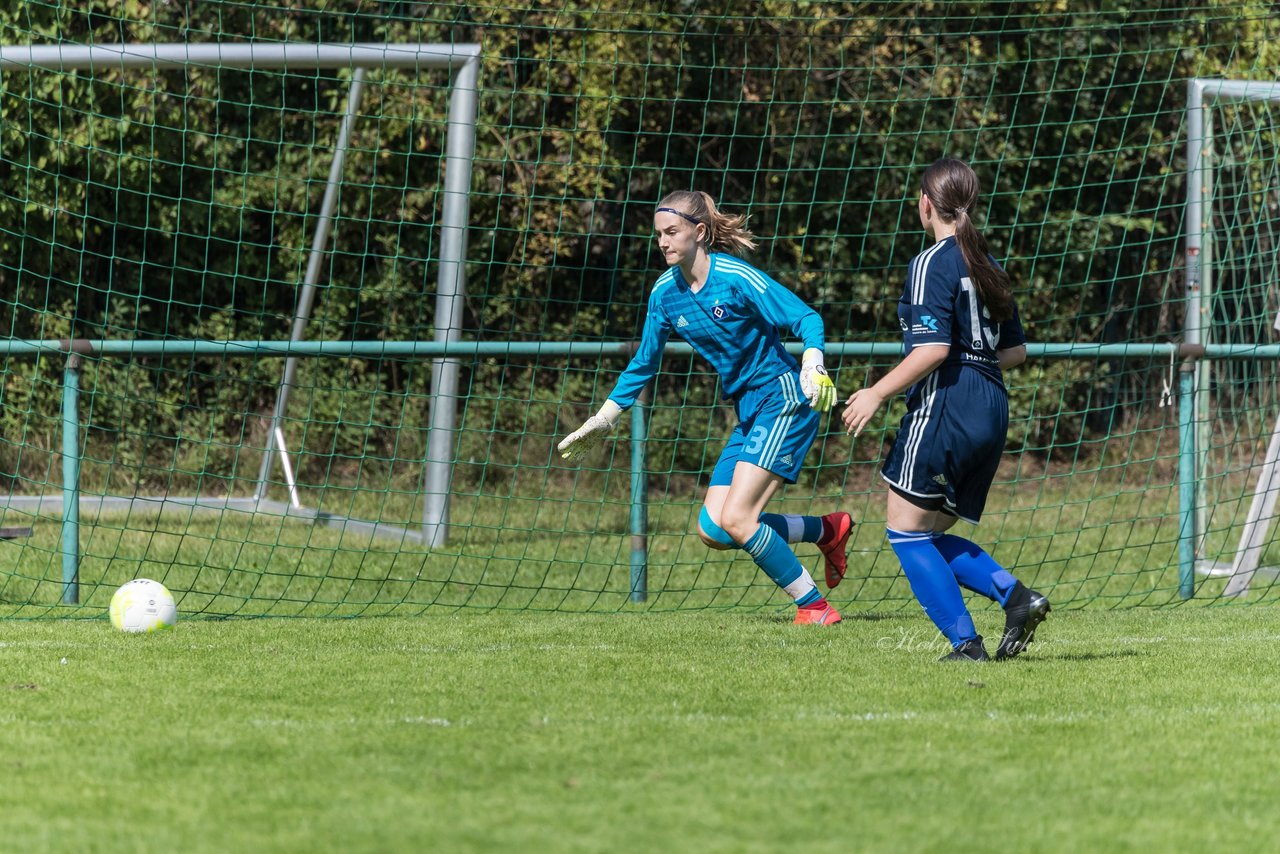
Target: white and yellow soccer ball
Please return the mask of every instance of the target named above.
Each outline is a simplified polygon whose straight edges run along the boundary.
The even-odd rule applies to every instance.
[[[162,583],[141,577],[122,585],[114,594],[109,607],[109,613],[112,626],[119,630],[132,633],[153,632],[173,627],[177,619],[177,611],[174,598]]]

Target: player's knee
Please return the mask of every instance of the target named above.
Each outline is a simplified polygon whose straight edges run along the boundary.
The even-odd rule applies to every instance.
[[[702,542],[710,548],[718,550],[725,550],[738,548],[737,544],[728,532],[716,524],[704,506],[700,514],[696,532]]]
[[[749,540],[761,523],[758,518],[751,518],[730,513],[723,513],[721,520],[721,526],[731,542],[737,547]]]
[[[699,526],[696,532],[698,537],[705,546],[714,550],[728,550],[738,548],[738,546],[730,540],[726,543],[705,532]]]

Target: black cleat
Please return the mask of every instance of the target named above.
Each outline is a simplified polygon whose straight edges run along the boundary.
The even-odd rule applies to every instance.
[[[990,657],[985,648],[982,637],[978,636],[963,643],[949,654],[942,657],[939,661],[988,661]]]
[[[1006,621],[1004,631],[996,655],[997,661],[1014,657],[1021,653],[1033,639],[1036,628],[1046,617],[1051,609],[1050,603],[1044,595],[1027,587],[1019,581],[1010,595],[1005,606]]]

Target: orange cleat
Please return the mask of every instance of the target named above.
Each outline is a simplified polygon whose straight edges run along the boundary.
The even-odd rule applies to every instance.
[[[825,559],[825,578],[828,589],[834,589],[842,580],[847,570],[846,548],[848,540],[853,530],[853,520],[848,512],[835,512],[822,517],[824,524],[824,530],[828,528],[833,532],[831,539],[825,543],[821,542],[817,544]]]
[[[797,625],[832,625],[840,623],[842,618],[835,608],[829,605],[822,609],[798,609],[794,622]]]

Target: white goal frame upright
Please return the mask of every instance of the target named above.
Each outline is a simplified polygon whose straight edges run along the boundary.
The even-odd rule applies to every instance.
[[[353,69],[352,80],[308,260],[305,277],[300,286],[289,341],[304,339],[334,219],[352,126],[357,117],[367,69],[443,69],[453,73],[448,112],[439,263],[435,312],[435,342],[446,343],[459,341],[465,292],[465,255],[476,119],[480,45],[472,44],[151,43],[139,44],[0,46],[0,71],[127,69],[180,69],[194,66],[245,69]],[[240,509],[313,519],[347,529],[438,546],[445,543],[454,457],[459,361],[444,357],[433,359],[430,423],[423,479],[424,502],[422,531],[337,516],[302,506],[283,431],[284,415],[295,376],[298,356],[289,355],[280,383],[253,497],[158,496],[154,497],[80,496],[79,507],[96,510],[165,510],[167,505],[197,509]],[[0,506],[35,511],[64,505],[62,496],[7,496]],[[291,500],[287,503],[269,500],[266,495],[273,459],[280,461]]]

